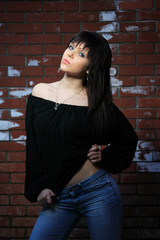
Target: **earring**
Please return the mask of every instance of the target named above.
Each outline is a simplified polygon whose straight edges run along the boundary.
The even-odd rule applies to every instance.
[[[57,72],[59,73],[61,70],[60,66]]]

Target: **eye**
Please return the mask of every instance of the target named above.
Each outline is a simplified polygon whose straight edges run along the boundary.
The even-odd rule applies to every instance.
[[[75,48],[71,45],[70,44],[68,48],[71,50],[73,50]]]
[[[83,59],[85,57],[83,53],[81,51],[79,54]]]

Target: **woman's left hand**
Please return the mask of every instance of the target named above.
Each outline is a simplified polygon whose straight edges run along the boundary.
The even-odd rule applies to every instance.
[[[92,163],[97,163],[101,161],[102,159],[101,150],[101,146],[94,144],[95,145],[91,145],[93,146],[91,147],[87,156]]]

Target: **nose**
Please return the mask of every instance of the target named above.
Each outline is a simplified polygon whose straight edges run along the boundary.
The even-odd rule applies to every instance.
[[[74,57],[74,50],[70,51],[68,51],[68,56],[72,58]]]

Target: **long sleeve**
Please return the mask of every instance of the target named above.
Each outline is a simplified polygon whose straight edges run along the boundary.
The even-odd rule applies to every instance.
[[[30,96],[29,96],[26,109],[26,119],[25,117],[26,134],[27,138],[26,143],[26,169],[25,188],[25,192],[24,194],[27,199],[31,202],[36,202],[38,194],[44,189],[48,187],[49,187],[45,175],[42,165],[35,138],[33,124],[33,115],[32,102]]]
[[[127,119],[121,111],[114,105],[115,115],[117,124],[116,133],[112,138],[111,142],[110,143],[107,147],[102,150],[102,160],[100,164],[99,165],[107,170],[108,172],[113,173],[118,173],[122,171],[130,166],[136,149],[138,139],[136,134],[133,128]]]

